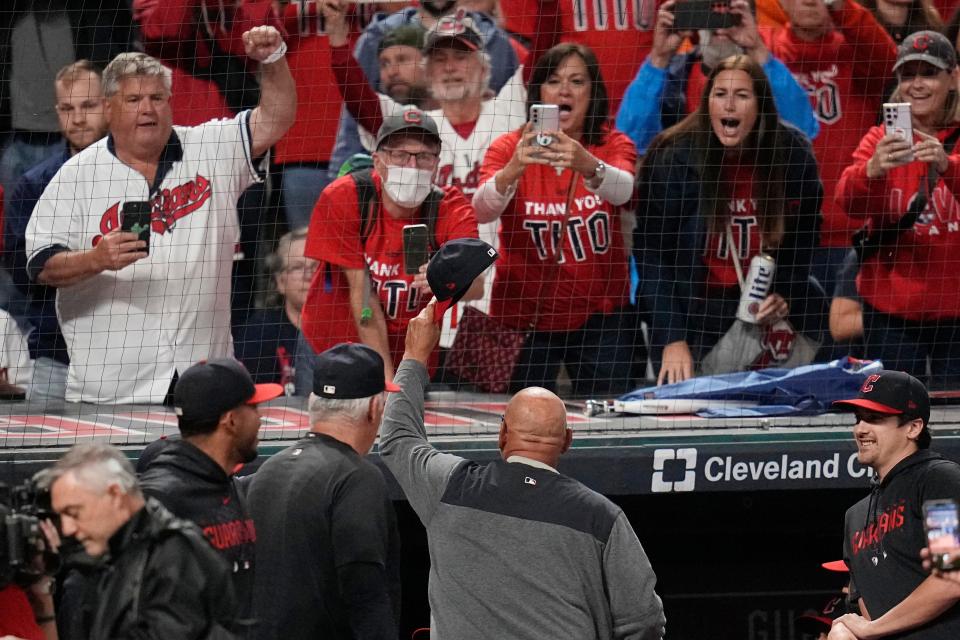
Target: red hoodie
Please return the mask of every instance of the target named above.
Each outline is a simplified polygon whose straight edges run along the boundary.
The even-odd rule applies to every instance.
[[[960,153],[953,153],[949,158],[949,168],[939,179],[925,210],[912,228],[899,235],[896,245],[866,260],[857,279],[859,293],[866,302],[882,312],[912,321],[923,321],[960,317],[960,272],[955,267],[960,258],[960,205],[954,195],[960,192]],[[882,126],[870,128],[853,155],[854,163],[844,170],[837,187],[837,204],[852,217],[870,220],[872,225],[882,224],[893,225],[901,218],[926,179],[928,165],[917,161],[891,170],[883,177],[868,179],[865,166],[885,132]],[[937,136],[942,142],[954,131],[955,126],[938,131]]]

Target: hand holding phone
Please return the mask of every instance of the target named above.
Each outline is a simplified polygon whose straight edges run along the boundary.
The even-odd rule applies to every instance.
[[[677,31],[691,31],[704,29],[709,30],[726,29],[740,25],[741,19],[740,15],[730,12],[730,0],[680,0],[673,7],[674,20],[673,29]]]
[[[928,500],[923,503],[924,528],[930,556],[930,563],[934,568],[944,571],[960,569],[960,516],[956,502],[949,499],[942,500]]]
[[[151,229],[151,213],[152,207],[150,202],[146,201],[131,201],[124,202],[121,213],[121,230],[126,232],[137,233],[138,239],[145,242],[147,246],[142,250],[149,254],[149,248]]]
[[[555,137],[550,133],[560,131],[560,114],[558,105],[539,104],[535,104],[530,107],[529,118],[533,131],[538,132],[534,138],[534,144],[543,147],[547,147],[555,141]]]
[[[426,224],[417,224],[413,225],[405,225],[402,230],[403,244],[404,274],[409,275],[417,275],[420,271],[420,267],[428,263],[429,259],[429,245],[428,230]]]

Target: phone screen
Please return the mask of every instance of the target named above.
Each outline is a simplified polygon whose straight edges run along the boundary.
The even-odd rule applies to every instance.
[[[924,524],[927,537],[927,545],[931,554],[931,561],[938,569],[951,569],[960,567],[960,559],[957,555],[957,550],[960,546],[960,521],[957,504],[951,500],[939,500],[924,502]]]
[[[144,201],[133,201],[129,202],[124,202],[121,213],[121,230],[138,234],[140,240],[146,242],[146,248],[143,250],[149,253],[149,249],[151,229],[151,214],[152,206],[150,202]]]
[[[427,226],[423,224],[407,225],[403,227],[403,241],[404,273],[408,275],[416,275],[419,271],[420,267],[428,262],[429,258],[428,251],[428,247]]]

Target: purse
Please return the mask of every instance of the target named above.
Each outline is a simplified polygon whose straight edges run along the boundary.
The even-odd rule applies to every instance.
[[[528,338],[535,329],[539,316],[539,305],[534,308],[529,325],[524,330],[506,326],[498,319],[490,316],[474,307],[468,305],[463,307],[455,338],[446,356],[445,367],[464,381],[474,384],[479,391],[487,393],[508,393],[513,372]],[[558,265],[562,252],[562,244],[579,174],[574,172],[568,187],[563,224],[559,226],[559,233],[554,236],[554,263]],[[544,287],[559,275],[559,268],[550,270],[553,278],[540,282],[541,294]],[[541,299],[542,295],[538,295],[536,299]]]
[[[764,326],[745,322],[737,318],[728,330],[701,361],[700,375],[712,375],[773,367],[790,368],[811,363],[820,347],[817,342],[797,331],[787,319],[782,319],[772,325]],[[741,292],[746,284],[730,229],[728,225],[726,230],[729,253],[733,262]]]

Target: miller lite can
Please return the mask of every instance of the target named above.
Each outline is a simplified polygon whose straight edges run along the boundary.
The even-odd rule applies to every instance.
[[[745,280],[736,317],[744,322],[753,324],[757,323],[756,316],[760,305],[770,292],[775,271],[775,262],[772,257],[766,254],[761,254],[752,258],[748,274]]]

